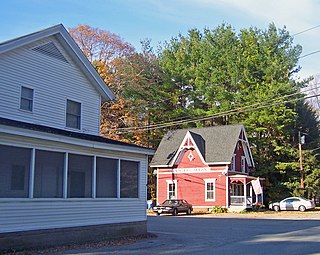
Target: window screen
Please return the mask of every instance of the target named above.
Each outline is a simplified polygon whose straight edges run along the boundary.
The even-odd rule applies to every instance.
[[[68,161],[68,197],[73,198],[88,198],[92,197],[92,177],[93,161],[93,157],[73,154],[69,154]]]
[[[121,160],[120,165],[120,197],[123,198],[138,198],[138,181],[139,163],[137,162]]]
[[[118,160],[114,159],[102,158],[97,157],[97,162],[96,167],[97,165],[96,174],[96,197],[101,198],[108,198],[117,197],[117,178],[118,164]]]
[[[29,195],[29,181],[30,169],[31,149],[20,148],[11,146],[0,145],[0,198],[27,198]]]
[[[34,189],[34,198],[62,198],[63,186],[64,159],[64,153],[53,152],[40,150],[36,150],[35,172]]]

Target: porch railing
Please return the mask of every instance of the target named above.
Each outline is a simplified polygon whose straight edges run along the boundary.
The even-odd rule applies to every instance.
[[[249,197],[239,196],[231,196],[230,203],[231,205],[238,206],[252,206],[252,197],[248,196]]]

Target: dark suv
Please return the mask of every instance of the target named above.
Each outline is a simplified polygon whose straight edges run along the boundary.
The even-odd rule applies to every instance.
[[[168,199],[170,200],[165,200],[162,204],[158,205],[153,208],[153,211],[159,215],[162,213],[171,213],[172,215],[176,215],[181,212],[184,212],[188,214],[191,214],[192,210],[193,210],[192,205],[187,202],[186,200],[180,199]]]

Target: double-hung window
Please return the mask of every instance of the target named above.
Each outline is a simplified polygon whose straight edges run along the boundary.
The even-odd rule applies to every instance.
[[[241,167],[242,173],[245,173],[246,171],[246,158],[247,157],[243,156],[241,158]]]
[[[66,116],[66,126],[72,128],[76,129],[80,129],[81,125],[81,103],[73,101],[68,99],[67,101]]]
[[[231,171],[235,171],[236,169],[236,154],[234,154],[232,158],[231,165]]]
[[[205,201],[215,201],[215,179],[205,179]]]
[[[34,91],[33,89],[22,86],[21,89],[20,105],[20,109],[32,112],[33,110],[33,105]]]
[[[168,199],[177,198],[176,187],[177,189],[176,184],[177,184],[175,180],[168,180],[167,183],[167,197]]]

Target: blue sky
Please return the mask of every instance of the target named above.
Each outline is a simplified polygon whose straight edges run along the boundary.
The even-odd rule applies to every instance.
[[[160,42],[168,41],[171,37],[176,36],[180,33],[185,34],[191,28],[197,28],[201,30],[206,27],[213,28],[224,22],[230,24],[237,30],[253,26],[263,29],[267,28],[268,24],[273,22],[281,29],[284,25],[292,35],[313,27],[320,25],[320,1],[315,0],[194,0],[0,0],[0,41],[4,41],[61,23],[67,28],[85,24],[118,34],[126,41],[132,44],[140,51],[140,39],[150,38],[155,46]],[[307,32],[294,36],[294,43],[303,45],[303,55],[320,50],[320,26]],[[299,77],[303,78],[311,75],[320,74],[320,52],[301,59],[299,63],[303,68]]]

